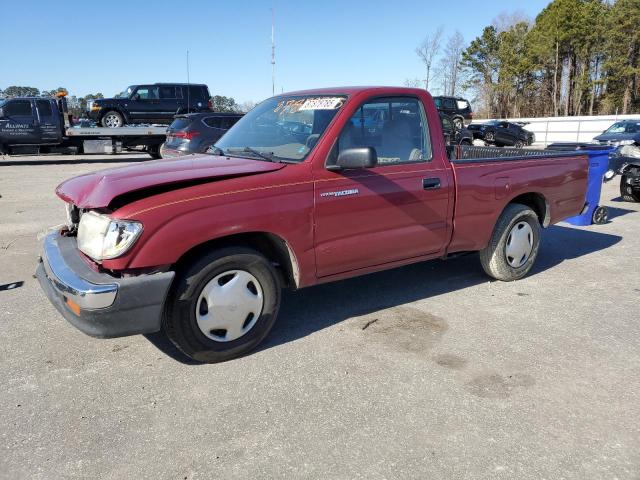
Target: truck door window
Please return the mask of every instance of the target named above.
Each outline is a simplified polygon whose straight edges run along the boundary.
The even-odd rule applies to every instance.
[[[51,117],[53,114],[51,104],[49,101],[45,100],[37,100],[36,104],[38,112],[38,114],[41,119],[47,117]]]
[[[31,102],[28,100],[17,100],[6,103],[4,107],[5,116],[9,117],[16,116],[32,116]]]
[[[415,98],[403,97],[377,99],[364,104],[358,109],[344,128],[339,137],[338,146],[339,151],[356,147],[372,147],[376,149],[379,165],[389,165],[427,161],[431,159],[431,147],[425,113],[420,102]]]

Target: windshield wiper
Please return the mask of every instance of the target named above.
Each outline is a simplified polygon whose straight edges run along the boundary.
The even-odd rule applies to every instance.
[[[268,161],[276,163],[280,163],[280,161],[273,152],[262,152],[255,149],[249,146],[242,148],[243,147],[237,148],[227,148],[227,154],[232,152],[235,153],[251,153],[264,159]]]

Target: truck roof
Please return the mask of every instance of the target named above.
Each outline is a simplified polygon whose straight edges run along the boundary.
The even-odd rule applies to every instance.
[[[396,95],[404,93],[413,95],[425,92],[425,90],[420,88],[384,86],[348,86],[344,87],[333,87],[296,91],[284,93],[276,96],[305,95],[353,95],[364,92],[376,92],[381,94],[392,93]]]

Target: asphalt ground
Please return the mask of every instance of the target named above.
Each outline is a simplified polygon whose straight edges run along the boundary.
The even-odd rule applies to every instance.
[[[100,478],[201,479],[217,478],[466,479],[640,479],[640,247],[640,204],[620,202],[617,179],[603,187],[602,203],[610,208],[611,221],[604,225],[579,228],[563,224],[546,229],[537,263],[529,277],[514,283],[491,282],[484,274],[475,255],[429,262],[285,294],[279,321],[263,346],[252,354],[223,364],[205,365],[190,363],[159,334],[107,340],[91,339],[70,326],[49,304],[34,278],[39,233],[65,220],[63,205],[52,192],[62,179],[125,162],[147,160],[146,155],[19,157],[0,164],[0,479]]]

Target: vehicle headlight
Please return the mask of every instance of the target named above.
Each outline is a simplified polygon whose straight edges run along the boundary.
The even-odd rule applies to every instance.
[[[107,216],[93,212],[86,212],[81,216],[78,231],[77,241],[79,250],[91,258],[97,261],[108,259],[116,258],[124,254],[135,242],[142,232],[143,228],[142,224],[138,222],[125,220],[113,219]]]
[[[626,139],[622,140],[612,141],[611,144],[613,146],[617,146],[630,145],[635,143],[636,142],[632,139]]]

